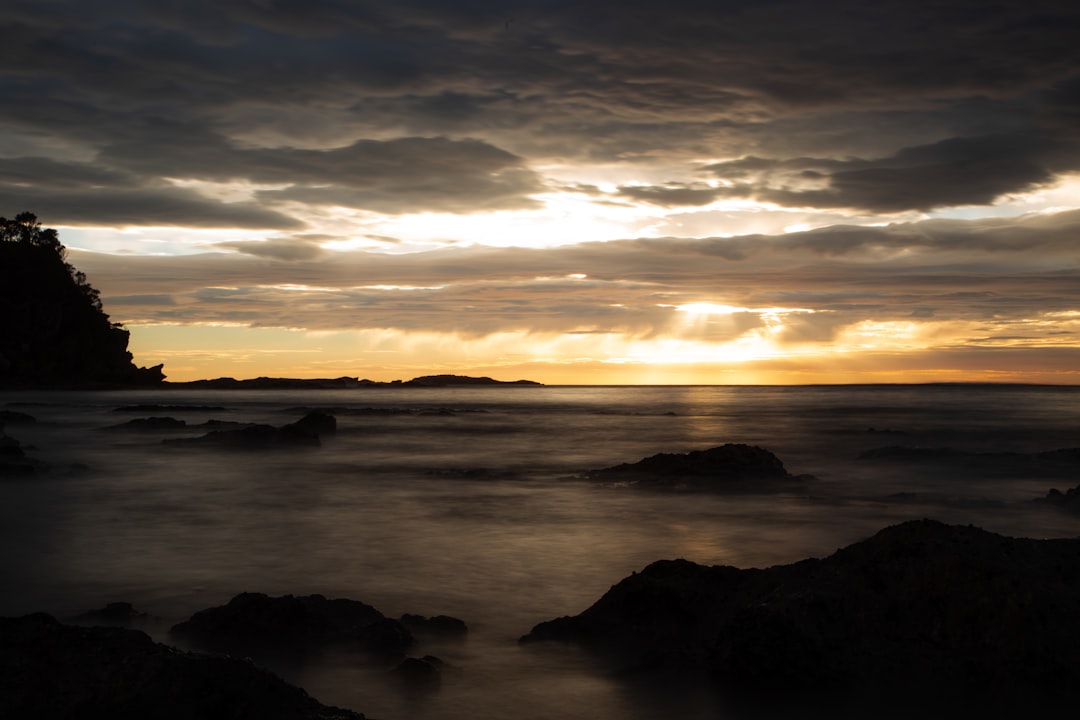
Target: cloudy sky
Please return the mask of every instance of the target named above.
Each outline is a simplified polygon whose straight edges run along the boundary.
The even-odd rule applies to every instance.
[[[225,376],[363,377],[384,380],[447,372],[559,383],[765,383],[1000,380],[1080,383],[1080,6],[1055,0],[669,0],[665,2],[354,0],[9,0],[0,6],[0,215],[32,211],[69,246],[69,258],[102,293],[107,313],[130,329],[137,364],[163,363],[170,380]]]

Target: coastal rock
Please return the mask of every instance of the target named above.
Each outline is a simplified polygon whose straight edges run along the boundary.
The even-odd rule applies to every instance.
[[[112,602],[102,608],[85,612],[73,618],[72,622],[76,624],[126,627],[146,623],[151,617],[146,613],[137,611],[130,602]]]
[[[169,635],[200,648],[216,651],[235,652],[258,652],[264,650],[301,650],[333,645],[348,647],[382,655],[401,656],[413,641],[411,634],[397,621],[387,618],[372,606],[351,599],[328,599],[321,595],[271,597],[261,593],[243,593],[236,596],[226,605],[199,611],[188,620],[173,626]]]
[[[1054,505],[1071,512],[1076,512],[1080,513],[1080,485],[1062,492],[1055,488],[1051,488],[1045,497],[1039,499],[1042,501]]]
[[[307,390],[356,388],[366,383],[354,377],[324,378],[310,379],[260,377],[256,378],[239,380],[231,377],[222,377],[214,379],[206,379],[184,382],[165,383],[169,386],[196,389],[213,389],[217,390],[226,389],[289,390],[300,389]]]
[[[0,478],[9,477],[27,477],[37,474],[38,464],[27,456],[21,443],[16,439],[5,434],[0,424]]]
[[[170,417],[149,417],[147,418],[137,418],[118,424],[104,427],[103,430],[116,431],[153,432],[161,431],[184,430],[187,426],[186,421],[177,419]]]
[[[763,569],[703,566],[684,560],[659,561],[620,582],[584,613],[539,624],[522,641],[567,640],[590,647],[623,667],[656,672],[699,673],[734,702],[820,702],[822,708],[889,697],[890,702],[917,706],[930,700],[991,708],[1053,709],[1080,702],[1080,539],[1052,540],[1013,539],[977,529],[923,520],[893,526],[827,557]]]
[[[203,445],[227,449],[252,450],[298,447],[316,447],[321,445],[321,436],[336,432],[336,417],[320,411],[312,411],[296,422],[279,427],[263,424],[252,424],[234,428],[213,430],[199,437],[187,438],[165,439],[165,443],[181,445]]]
[[[464,637],[468,631],[466,623],[462,620],[451,616],[441,615],[430,617],[414,614],[403,614],[399,622],[413,633],[447,637]]]
[[[130,333],[104,313],[99,291],[87,282],[86,276],[66,261],[66,252],[55,229],[42,227],[34,213],[21,212],[11,220],[0,217],[0,378],[0,387],[115,387],[159,384],[164,378],[161,365],[149,368],[134,366],[128,347]]]
[[[441,675],[442,661],[433,656],[425,656],[421,658],[406,657],[390,672],[394,677],[406,685],[407,689],[414,690],[429,691],[438,689],[441,684]]]
[[[662,453],[645,458],[635,463],[628,463],[589,472],[585,474],[586,479],[610,482],[625,482],[650,487],[749,490],[774,489],[777,482],[805,481],[813,478],[807,475],[795,476],[787,471],[781,460],[769,451],[759,447],[743,444],[727,444],[709,449],[679,454]]]
[[[403,386],[416,387],[444,387],[467,386],[541,386],[539,382],[527,380],[507,381],[498,381],[486,376],[482,377],[462,376],[450,374],[420,376],[399,384]]]
[[[243,659],[189,654],[154,642],[144,632],[119,628],[64,626],[48,615],[39,614],[18,618],[0,618],[0,717],[64,719],[107,718],[111,720],[189,720],[193,718],[241,720],[364,720],[362,714],[323,705],[302,690]]]
[[[36,418],[31,415],[17,411],[9,410],[0,410],[0,431],[6,425],[28,425],[36,423]]]
[[[336,433],[337,427],[337,422],[334,416],[324,411],[314,410],[307,413],[299,420],[282,428],[284,430],[317,437]]]

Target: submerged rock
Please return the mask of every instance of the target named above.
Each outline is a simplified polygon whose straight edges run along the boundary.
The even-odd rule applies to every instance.
[[[108,718],[112,720],[189,720],[193,718],[231,720],[363,720],[364,716],[348,710],[322,705],[303,690],[245,660],[186,653],[154,642],[144,632],[119,628],[65,626],[46,614],[0,619],[0,718]]]
[[[626,482],[651,487],[748,490],[775,489],[778,482],[804,481],[814,479],[807,475],[793,476],[786,469],[781,460],[769,451],[759,447],[743,444],[726,444],[710,449],[679,454],[660,453],[633,463],[628,463],[589,472],[585,474],[586,479],[613,482]]]
[[[112,602],[102,608],[85,612],[72,619],[75,624],[101,625],[126,627],[147,622],[150,618],[149,614],[137,611],[130,602]]]
[[[0,430],[5,425],[26,425],[35,424],[37,421],[35,417],[31,415],[17,411],[2,409],[0,412]]]
[[[191,438],[168,439],[164,441],[169,444],[184,445],[203,445],[227,449],[252,450],[297,447],[318,447],[321,443],[320,436],[336,433],[336,417],[320,411],[312,411],[296,422],[279,427],[263,424],[252,424],[234,428],[213,430],[199,437]]]
[[[1080,512],[1080,485],[1062,492],[1055,488],[1051,488],[1045,497],[1038,499],[1044,502],[1054,505],[1071,512]]]
[[[468,631],[466,623],[462,620],[451,616],[441,615],[430,617],[414,614],[403,614],[400,619],[401,624],[414,633],[448,637],[464,637]]]
[[[300,650],[332,645],[337,645],[389,656],[401,656],[413,641],[412,636],[402,624],[386,617],[372,606],[351,599],[328,599],[321,595],[271,597],[261,593],[243,593],[236,596],[226,605],[202,610],[170,630],[170,635],[188,642],[197,647],[218,651],[239,652],[257,652],[261,650]]]
[[[156,416],[144,418],[137,418],[119,424],[107,426],[101,429],[109,431],[128,431],[149,432],[182,430],[187,427],[186,421],[166,416]]]
[[[931,707],[930,700],[975,708],[1037,711],[1069,706],[1080,700],[1080,539],[1056,540],[1013,539],[970,527],[957,527],[923,519],[890,527],[829,557],[762,569],[704,566],[684,560],[660,561],[621,581],[582,614],[538,624],[522,641],[556,640],[576,642],[596,650],[622,667],[657,672],[699,673],[732,701],[789,703],[825,708],[887,697],[893,706]]]
[[[289,425],[285,425],[282,429],[306,435],[317,436],[336,434],[337,422],[334,416],[326,412],[315,410],[307,413],[299,420]]]
[[[37,462],[27,456],[23,446],[20,441],[5,434],[2,423],[0,425],[0,478],[9,477],[28,477],[36,474],[39,466]]]
[[[408,657],[401,661],[391,672],[393,677],[405,684],[407,688],[414,690],[437,690],[441,684],[442,661],[431,655],[420,658]]]

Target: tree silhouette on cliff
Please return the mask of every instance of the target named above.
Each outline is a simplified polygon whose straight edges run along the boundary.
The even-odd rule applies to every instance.
[[[111,322],[103,310],[99,292],[88,283],[85,275],[66,262],[66,250],[59,240],[56,229],[42,227],[34,213],[21,212],[12,220],[0,216],[0,386],[70,386],[152,384],[163,380],[162,366],[137,368],[128,349],[129,333],[118,323]]]

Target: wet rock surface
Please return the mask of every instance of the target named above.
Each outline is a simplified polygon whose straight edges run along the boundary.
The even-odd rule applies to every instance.
[[[149,717],[158,720],[364,720],[362,714],[323,705],[306,693],[246,660],[182,652],[155,642],[141,631],[118,628],[66,626],[47,615],[39,614],[18,618],[0,618],[0,717],[8,718],[144,720]]]
[[[652,673],[697,673],[735,703],[790,705],[830,712],[887,697],[892,708],[963,708],[995,716],[1057,711],[1080,702],[1080,539],[1039,540],[1007,538],[973,527],[950,526],[924,519],[893,526],[827,557],[764,569],[701,566],[684,560],[659,561],[621,581],[584,613],[539,624],[521,641],[560,640],[588,646],[621,669]]]
[[[329,599],[321,595],[271,597],[261,593],[243,593],[236,596],[227,604],[197,612],[188,620],[173,626],[169,635],[201,649],[224,652],[299,651],[312,650],[327,646],[339,646],[387,656],[401,657],[413,642],[412,635],[400,622],[386,617],[372,606],[351,599]]]
[[[710,490],[773,490],[782,485],[814,480],[810,475],[795,476],[789,473],[780,459],[768,450],[755,446],[731,443],[705,450],[685,453],[660,453],[633,463],[626,463],[586,473],[585,477],[590,480],[609,482],[623,482],[647,487]]]

